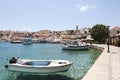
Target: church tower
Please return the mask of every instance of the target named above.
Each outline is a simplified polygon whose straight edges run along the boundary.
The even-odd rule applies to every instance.
[[[79,33],[78,26],[77,24],[76,27],[75,34],[78,34]]]

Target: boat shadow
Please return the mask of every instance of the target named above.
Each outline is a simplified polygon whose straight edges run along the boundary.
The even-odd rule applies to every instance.
[[[71,54],[76,53],[76,54],[85,53],[91,50],[88,50],[90,49],[86,50],[62,50],[63,53]]]
[[[25,74],[20,74],[16,76],[15,80],[76,80],[70,77],[64,76],[66,75],[54,74],[43,75],[39,75]]]

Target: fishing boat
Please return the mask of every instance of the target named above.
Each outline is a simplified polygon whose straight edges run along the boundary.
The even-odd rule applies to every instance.
[[[69,70],[70,66],[71,67],[72,64],[73,63],[67,60],[35,60],[21,59],[17,59],[14,57],[11,59],[10,59],[8,64],[4,66],[6,67],[5,68],[11,71],[25,72],[32,73],[48,73],[61,72]]]
[[[62,50],[85,50],[89,49],[90,46],[88,44],[81,42],[76,41],[72,41],[68,43],[64,43],[62,46]]]

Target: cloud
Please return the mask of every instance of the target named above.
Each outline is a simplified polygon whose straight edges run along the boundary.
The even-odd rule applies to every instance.
[[[92,5],[82,5],[82,6],[78,4],[77,6],[76,4],[75,8],[77,9],[77,11],[81,12],[85,12],[91,9],[94,9],[96,7],[94,5],[90,6]]]

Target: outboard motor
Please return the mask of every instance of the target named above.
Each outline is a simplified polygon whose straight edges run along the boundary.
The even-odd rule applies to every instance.
[[[14,57],[13,56],[10,60],[6,57],[6,60],[9,60],[9,65],[10,64],[12,64],[17,63],[18,59],[19,58]],[[6,68],[8,68],[8,65],[3,66]]]
[[[3,66],[6,68],[8,68],[8,65]]]
[[[17,63],[17,58],[13,57],[9,60],[9,63]]]

